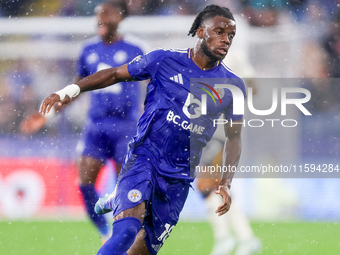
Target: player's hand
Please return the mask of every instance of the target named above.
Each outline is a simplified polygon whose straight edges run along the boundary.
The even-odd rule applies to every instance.
[[[34,134],[39,131],[41,127],[42,127],[46,124],[46,120],[44,116],[43,117],[40,113],[36,113],[25,117],[25,118],[20,124],[20,130],[25,134]]]
[[[217,215],[220,216],[224,214],[228,211],[229,211],[231,204],[231,200],[230,191],[228,187],[224,185],[220,185],[215,187],[215,193],[221,195],[222,197],[222,204],[217,208],[218,209],[214,212],[219,214]]]
[[[57,94],[54,93],[50,95],[50,96],[45,99],[41,105],[40,110],[39,112],[43,115],[47,114],[51,109],[53,105],[57,103],[58,101],[58,107],[61,107],[71,102],[71,100],[69,96],[67,95],[64,96],[66,97],[62,100],[60,100],[60,96]]]

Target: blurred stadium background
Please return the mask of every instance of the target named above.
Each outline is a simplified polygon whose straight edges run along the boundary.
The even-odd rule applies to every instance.
[[[16,244],[20,238],[34,240],[35,234],[49,233],[57,225],[61,228],[54,238],[62,237],[67,231],[72,247],[61,254],[84,254],[95,253],[100,244],[95,231],[86,219],[77,188],[77,174],[74,163],[77,156],[76,146],[81,134],[88,98],[83,98],[50,122],[37,135],[27,136],[20,133],[19,126],[21,120],[38,109],[40,103],[48,94],[73,82],[76,61],[81,43],[96,34],[96,19],[92,16],[94,7],[102,1],[58,0],[43,0],[7,1],[0,2],[0,222],[0,254],[60,254],[54,251],[43,251],[21,252]],[[196,39],[186,36],[196,13],[208,4],[215,3],[229,7],[236,16],[237,26],[237,35],[231,51],[242,52],[254,68],[256,78],[280,78],[284,87],[290,78],[307,78],[301,85],[311,91],[312,99],[307,106],[313,115],[307,118],[296,113],[295,119],[299,119],[298,127],[288,131],[280,129],[246,129],[241,165],[267,164],[278,165],[289,162],[300,164],[338,164],[340,145],[340,120],[339,116],[340,90],[337,79],[340,75],[340,8],[337,0],[296,0],[280,1],[242,0],[238,1],[218,0],[175,0],[171,1],[149,0],[131,0],[129,5],[133,15],[124,20],[120,28],[122,33],[142,39],[149,48],[180,48],[191,47]],[[340,250],[339,238],[334,240],[340,215],[340,178],[314,178],[312,174],[299,178],[249,178],[235,178],[233,188],[235,195],[251,220],[256,234],[263,240],[263,254],[289,253],[296,254],[338,254]],[[166,245],[164,254],[208,254],[212,244],[212,233],[205,221],[206,209],[198,192],[192,191],[182,215],[181,224],[168,241],[174,245]],[[103,171],[97,187],[104,193],[112,191],[114,175],[114,164],[110,163]],[[199,234],[202,239],[194,237],[195,251],[172,251],[176,245],[188,243],[186,237]],[[267,95],[268,87],[259,86],[256,101],[261,102]],[[67,223],[50,225],[46,230],[38,225],[40,220]],[[273,248],[280,240],[292,245]],[[298,246],[304,247],[305,252],[297,252]],[[208,242],[206,250],[202,249],[204,240]],[[85,233],[86,237],[76,240],[77,236]],[[321,252],[312,253],[318,246]],[[26,244],[29,250],[33,241]],[[51,245],[53,240],[45,241]],[[187,228],[189,232],[180,232]],[[317,231],[322,234],[314,236]],[[310,225],[316,222],[321,225]]]

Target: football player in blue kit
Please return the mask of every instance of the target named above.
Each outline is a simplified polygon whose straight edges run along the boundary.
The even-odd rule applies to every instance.
[[[115,160],[117,172],[120,171],[124,156],[127,150],[127,144],[135,133],[136,129],[137,121],[140,115],[140,96],[141,92],[139,82],[122,82],[106,89],[91,92],[89,109],[83,130],[83,139],[78,146],[82,150],[79,165],[79,173],[80,185],[79,185],[86,208],[87,213],[99,231],[103,240],[106,241],[110,236],[109,226],[106,221],[105,216],[94,213],[94,206],[99,197],[95,188],[95,183],[100,170],[109,158]],[[125,1],[116,0],[105,2],[97,6],[95,10],[98,23],[97,37],[87,40],[83,46],[77,64],[77,81],[101,70],[122,65],[129,62],[137,56],[143,54],[140,46],[136,45],[136,41],[132,41],[129,37],[122,37],[117,31],[119,23],[127,16],[127,6]],[[45,118],[40,113],[27,117],[23,124],[23,128],[26,133],[31,133],[41,128],[46,122]]]
[[[54,104],[61,106],[68,103],[81,92],[100,89],[124,81],[143,80],[150,79],[148,86],[144,112],[137,125],[137,133],[129,145],[129,150],[124,161],[123,167],[119,175],[115,195],[108,199],[103,209],[112,210],[114,218],[112,237],[100,248],[97,254],[133,255],[157,254],[178,220],[188,194],[190,184],[194,179],[195,167],[198,165],[202,149],[211,138],[216,128],[212,122],[223,113],[229,121],[225,126],[226,139],[224,153],[224,166],[237,167],[241,151],[241,141],[242,115],[236,115],[232,112],[235,101],[231,90],[218,87],[219,84],[228,84],[240,91],[242,103],[245,97],[245,86],[243,81],[221,62],[227,54],[236,32],[236,24],[233,16],[229,9],[215,5],[210,5],[197,15],[189,32],[193,36],[197,35],[198,39],[194,48],[182,50],[156,50],[137,57],[127,65],[100,71],[80,81],[52,94],[43,101],[40,111],[42,115],[48,113]],[[231,203],[229,192],[234,171],[225,171],[214,192],[222,196],[221,204],[215,212],[219,215],[223,215],[229,210]]]

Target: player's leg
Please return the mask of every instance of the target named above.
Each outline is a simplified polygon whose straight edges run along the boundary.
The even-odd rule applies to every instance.
[[[110,130],[112,130],[106,122],[95,123],[92,121],[88,121],[84,128],[83,135],[83,141],[78,144],[78,148],[82,156],[81,156],[79,164],[79,171],[80,187],[86,208],[86,212],[100,233],[104,243],[110,236],[110,228],[104,216],[96,214],[93,208],[100,197],[95,189],[95,183],[101,168],[102,168],[105,163],[106,159],[110,158],[111,144],[112,140],[108,134]]]
[[[214,178],[198,178],[197,186],[200,191],[204,197],[205,202],[208,210],[208,220],[213,230],[214,240],[214,246],[211,255],[225,255],[230,254],[236,245],[236,241],[234,237],[232,232],[228,214],[229,212],[225,215],[219,217],[215,212],[217,208],[221,203],[222,201],[221,197],[213,192],[214,187],[219,183],[219,179]]]
[[[153,183],[154,179],[152,167],[146,158],[132,154],[131,153],[119,175],[115,194],[111,197],[110,201],[106,202],[110,204],[114,217],[114,221],[112,230],[113,234],[97,253],[101,255],[112,254],[118,255],[133,254],[137,251],[141,250],[145,250],[145,244],[140,238],[145,236],[141,234],[136,238],[138,232],[142,229],[142,225],[145,219],[146,211],[146,207],[150,204],[154,187]],[[131,249],[131,247],[134,242],[135,243]],[[129,253],[126,252],[130,249]]]
[[[134,242],[127,252],[128,255],[150,255],[144,238],[145,236],[145,230],[143,227],[138,233]],[[98,211],[103,214],[112,211],[112,206],[111,204],[114,199],[115,193],[114,191],[109,197],[103,198],[98,201],[96,205],[97,209],[96,212]],[[99,204],[100,204],[107,209],[100,208],[102,209],[98,209]],[[123,213],[125,214],[123,215],[128,215],[129,210]],[[112,243],[111,245],[113,246],[116,244]],[[112,234],[116,237],[115,233]],[[105,246],[108,247],[108,245]],[[105,248],[106,247],[102,248],[105,249]]]
[[[198,178],[198,182],[197,184],[198,188],[204,197],[208,208],[208,219],[213,229],[215,242],[211,255],[225,255],[230,254],[233,249],[237,246],[235,253],[235,255],[248,255],[253,254],[261,249],[261,243],[254,235],[249,222],[246,216],[237,203],[237,201],[233,201],[232,205],[227,214],[220,217],[214,213],[216,209],[221,203],[221,198],[213,193],[214,187],[218,184],[219,178],[218,173],[210,174],[210,178]],[[222,149],[217,154],[215,150],[207,151],[205,157],[208,158],[213,156],[210,165],[214,166],[222,163]],[[218,148],[217,143],[213,148]],[[209,162],[209,159],[205,163]]]
[[[190,187],[190,183],[184,181],[165,178],[157,173],[157,183],[154,183],[155,188],[152,195],[152,202],[148,204],[147,212],[148,212],[144,221],[144,227],[146,234],[144,238],[148,250],[151,255],[156,255],[160,250],[176,225],[179,219],[179,216],[182,210],[188,195]],[[141,240],[141,244],[145,245]],[[138,254],[131,254],[133,255],[139,255]]]
[[[134,243],[138,234],[142,228],[143,223],[145,214],[145,207],[146,203],[144,201],[132,208],[124,210],[115,216],[113,226],[112,232],[112,236],[108,239],[100,249],[96,255],[124,255],[128,254],[130,255],[134,254],[138,254],[138,248],[143,248],[143,244],[141,247],[136,246]],[[134,244],[134,250],[127,253],[127,251],[131,249],[132,244]],[[137,244],[140,245],[141,241],[139,236]]]
[[[103,250],[101,249],[99,254],[105,254],[104,249],[109,250],[118,245],[117,242],[122,244],[122,237],[116,236],[115,231],[122,233],[120,228],[129,226],[129,224],[120,224],[121,220],[121,212],[123,212],[124,219],[131,220],[131,225],[137,226],[137,222],[131,216],[143,215],[142,209],[144,208],[145,217],[139,218],[142,223],[144,219],[144,229],[140,228],[140,231],[131,247],[127,251],[127,255],[156,255],[162,246],[176,224],[188,194],[190,186],[189,182],[167,179],[161,176],[151,167],[148,159],[139,158],[140,160],[135,162],[132,155],[120,174],[116,193],[110,202],[115,219],[113,226],[113,238],[103,245]],[[138,215],[135,204],[140,202],[143,201],[146,207],[141,207]],[[126,209],[133,206],[132,212]],[[128,241],[124,241],[130,245],[131,237]],[[134,227],[134,230],[139,229]]]
[[[238,244],[234,254],[237,255],[247,255],[254,254],[260,251],[262,247],[261,241],[255,236],[252,229],[248,219],[245,214],[241,209],[235,200],[228,213],[229,215],[230,223],[233,230],[238,241]]]
[[[102,237],[103,241],[104,241],[108,238],[110,233],[108,225],[104,216],[96,214],[94,210],[94,206],[99,198],[97,191],[95,189],[95,183],[99,172],[103,165],[102,161],[100,161],[94,158],[82,156],[79,163],[79,173],[80,185],[79,185],[86,209],[86,211],[89,216],[91,220],[99,231]]]
[[[142,228],[137,235],[137,236],[133,244],[127,252],[128,255],[150,255],[149,251],[148,249],[144,238],[145,238],[146,233],[144,228]]]
[[[211,255],[225,255],[230,254],[236,245],[236,241],[233,234],[228,216],[229,212],[225,215],[219,217],[215,212],[218,207],[223,202],[220,196],[215,194],[214,189],[218,184],[220,180],[222,173],[218,172],[213,173],[208,173],[200,174],[197,179],[197,185],[199,190],[203,196],[208,210],[208,220],[213,230],[214,238],[214,246]],[[223,144],[221,141],[213,139],[208,145],[205,149],[202,154],[202,158],[201,162],[207,166],[212,166],[221,165],[223,153]]]
[[[255,237],[248,219],[235,200],[233,202],[230,209],[227,214],[220,217],[215,213],[216,208],[221,204],[221,198],[212,192],[213,187],[217,184],[218,179],[212,178],[198,178],[197,186],[203,195],[206,195],[205,200],[208,210],[208,219],[213,229],[215,243],[211,255],[224,255],[229,254],[236,246],[235,255],[247,255],[254,254],[261,250],[261,243],[259,239]]]
[[[91,155],[95,158],[106,160],[107,159],[113,159],[115,163],[117,176],[118,176],[122,168],[125,156],[128,150],[128,144],[136,131],[136,121],[132,120],[120,120],[116,118],[112,118],[108,117],[100,121],[100,123],[96,123],[95,127],[88,125],[86,127],[86,131],[84,135],[85,139],[85,147],[83,155]],[[94,211],[99,215],[107,213],[112,210],[110,203],[113,194],[110,195],[103,198],[98,198],[95,204]]]

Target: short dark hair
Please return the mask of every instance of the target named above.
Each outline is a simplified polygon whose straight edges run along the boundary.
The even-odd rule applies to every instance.
[[[120,10],[120,14],[122,15],[122,18],[126,18],[129,14],[128,12],[128,8],[127,4],[125,0],[109,0],[107,1],[102,3],[102,5],[105,4],[107,4],[111,6]]]
[[[230,8],[225,7],[221,7],[217,5],[213,5],[206,6],[204,10],[199,13],[196,17],[188,34],[189,35],[191,34],[193,38],[196,35],[197,29],[201,26],[204,21],[208,19],[213,18],[216,16],[221,16],[235,21],[233,15],[229,9]]]

